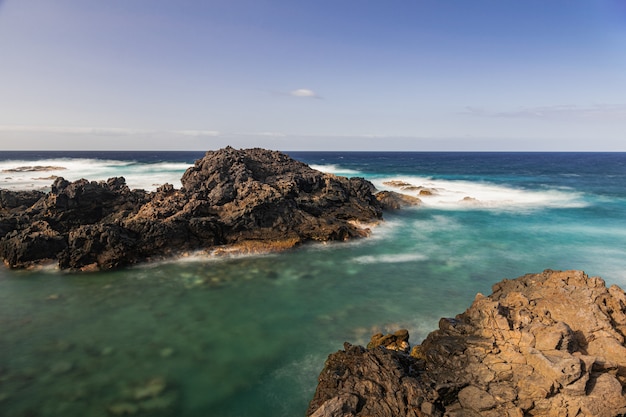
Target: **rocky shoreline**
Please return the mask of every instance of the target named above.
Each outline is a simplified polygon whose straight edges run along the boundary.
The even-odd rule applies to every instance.
[[[81,180],[69,182],[60,177],[55,180],[49,192],[0,190],[0,256],[9,268],[26,268],[50,263],[66,270],[106,270],[193,252],[225,248],[248,252],[282,250],[309,241],[345,240],[369,234],[367,225],[381,221],[383,208],[395,209],[408,204],[418,204],[420,200],[402,197],[399,193],[387,192],[376,198],[374,185],[361,178],[347,178],[320,172],[279,152],[260,149],[238,150],[228,147],[215,151],[210,151],[183,174],[181,190],[165,183],[154,192],[129,189],[123,177],[111,178],[104,182]]]
[[[457,317],[440,319],[439,328],[411,349],[408,330],[373,335],[367,348],[346,343],[343,350],[330,355],[319,377],[318,387],[305,415],[316,417],[375,416],[379,417],[508,416],[626,416],[626,293],[616,286],[607,288],[601,278],[591,278],[580,271],[546,271],[496,283],[490,296],[477,295],[471,307]],[[121,176],[102,182],[56,178],[49,192],[0,190],[0,256],[9,268],[28,268],[48,264],[70,271],[106,270],[201,251],[216,253],[275,251],[287,249],[308,241],[345,240],[369,235],[368,225],[382,220],[383,211],[421,204],[419,198],[391,191],[377,191],[371,183],[361,178],[346,178],[320,172],[279,152],[257,149],[236,150],[230,147],[208,152],[183,174],[181,190],[165,183],[154,192],[130,189]],[[393,181],[387,186],[429,197],[439,191]],[[141,403],[120,403],[109,412],[122,415],[148,405]],[[148,382],[149,389],[166,392],[161,379]]]
[[[379,417],[468,416],[593,416],[610,417],[626,415],[626,343],[626,293],[617,286],[606,287],[602,279],[588,276],[580,271],[546,271],[540,274],[531,274],[497,283],[489,296],[478,295],[470,308],[454,318],[440,320],[439,328],[409,352],[407,331],[399,331],[392,335],[375,334],[367,348],[345,344],[343,350],[330,355],[319,377],[319,383],[306,415],[312,417],[375,416]]]

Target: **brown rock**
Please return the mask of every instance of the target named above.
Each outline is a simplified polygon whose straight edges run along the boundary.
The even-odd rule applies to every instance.
[[[540,274],[531,274],[512,280],[505,280],[493,286],[493,294],[487,297],[479,294],[470,308],[453,319],[441,319],[438,329],[432,333],[408,355],[380,348],[368,350],[351,346],[349,351],[332,354],[320,376],[318,388],[307,415],[317,412],[318,405],[333,398],[337,408],[338,392],[343,396],[356,395],[360,404],[380,404],[376,409],[347,411],[341,416],[524,416],[617,416],[626,414],[626,397],[623,393],[626,383],[626,350],[623,331],[626,327],[626,294],[616,286],[607,289],[600,278],[590,278],[580,271],[547,271]],[[393,335],[373,335],[371,344],[391,342]],[[402,394],[390,399],[385,390],[373,390],[366,387],[386,387]],[[363,361],[372,361],[374,354],[378,365],[362,366]],[[396,374],[401,368],[407,370],[402,374]],[[332,384],[324,375],[332,376]],[[326,416],[320,412],[315,417]]]
[[[412,186],[412,184],[403,181],[397,180],[389,180],[391,181],[387,181],[383,182],[383,184],[391,187],[401,188],[402,187]]]
[[[419,206],[422,202],[419,198],[404,194],[399,193],[392,191],[381,191],[375,194],[376,199],[380,202],[381,205],[384,210],[397,210],[406,207],[415,206]]]
[[[372,349],[381,346],[387,349],[408,353],[410,350],[409,337],[409,333],[407,329],[401,329],[392,334],[383,335],[382,333],[378,333],[372,336],[370,341],[367,346],[368,349]]]
[[[494,398],[490,393],[475,386],[471,385],[462,389],[458,394],[458,399],[462,408],[479,412],[491,409],[496,406],[496,402]]]

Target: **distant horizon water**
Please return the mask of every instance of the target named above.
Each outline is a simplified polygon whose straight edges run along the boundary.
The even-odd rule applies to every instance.
[[[343,243],[307,244],[286,253],[216,259],[198,257],[148,264],[111,272],[68,274],[53,270],[25,271],[0,268],[0,322],[4,331],[0,343],[0,408],[8,416],[107,416],[113,409],[134,408],[139,415],[243,417],[303,416],[327,355],[342,348],[343,341],[365,345],[373,333],[407,328],[415,345],[436,328],[440,317],[451,317],[467,309],[478,292],[489,294],[497,281],[547,269],[580,269],[626,288],[626,152],[293,152],[286,153],[320,170],[340,175],[365,177],[380,190],[388,189],[412,194],[423,200],[422,206],[384,213],[385,220],[373,229],[370,237]],[[38,152],[1,151],[0,156],[0,189],[48,189],[54,176],[76,179],[103,180],[112,176],[124,176],[131,188],[153,189],[166,182],[179,186],[182,173],[206,151],[114,151]],[[37,165],[63,169],[20,171],[15,168]],[[147,398],[137,394],[151,391],[155,396]]]

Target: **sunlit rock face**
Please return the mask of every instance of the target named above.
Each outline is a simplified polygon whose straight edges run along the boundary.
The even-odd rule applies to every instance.
[[[601,278],[590,278],[581,271],[547,271],[540,274],[531,274],[512,280],[504,280],[493,286],[493,293],[488,297],[478,294],[469,310],[451,319],[441,319],[439,329],[428,335],[421,345],[414,346],[409,355],[383,345],[370,349],[346,344],[345,349],[330,356],[320,376],[318,388],[307,412],[307,416],[543,416],[616,416],[626,414],[626,398],[622,393],[626,384],[626,294],[617,285],[607,288]],[[383,335],[376,335],[372,340],[381,340]]]

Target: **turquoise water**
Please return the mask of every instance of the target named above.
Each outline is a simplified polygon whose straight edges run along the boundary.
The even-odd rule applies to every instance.
[[[381,188],[387,179],[397,179],[438,189],[436,198],[423,197],[424,206],[386,214],[384,223],[373,229],[372,237],[352,242],[309,245],[277,255],[216,259],[191,258],[107,273],[72,275],[51,271],[0,271],[0,416],[92,416],[125,415],[200,416],[302,416],[315,389],[316,379],[328,354],[342,348],[343,341],[366,344],[372,333],[407,327],[415,344],[436,328],[440,316],[452,316],[467,309],[477,292],[489,293],[493,282],[545,269],[580,269],[626,287],[626,203],[624,154],[304,154],[296,157],[329,171],[365,176]],[[156,164],[181,164],[171,175],[179,177],[186,163],[181,156],[118,165],[146,184],[151,180],[137,172],[157,169]],[[27,159],[7,158],[1,164],[15,165]],[[470,204],[461,200],[465,195],[477,199]]]

